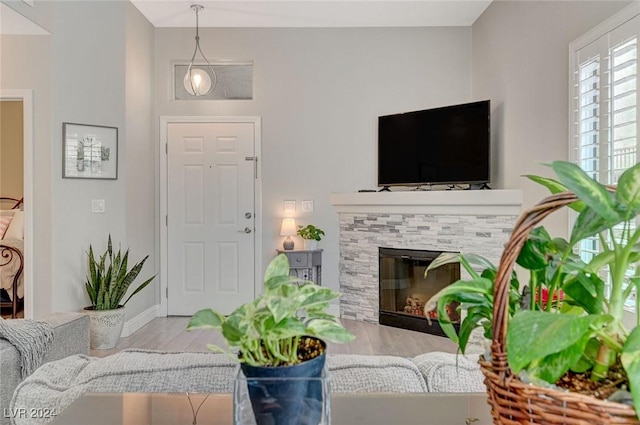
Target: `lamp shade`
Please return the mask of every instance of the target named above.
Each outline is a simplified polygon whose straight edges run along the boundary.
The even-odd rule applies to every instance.
[[[184,86],[187,91],[190,95],[200,96],[208,94],[212,91],[212,81],[209,75],[206,70],[197,68],[193,68],[188,72],[187,72],[184,78]]]
[[[295,221],[293,218],[286,218],[282,220],[282,223],[280,235],[283,236],[289,236],[296,235],[297,233],[297,229]]]

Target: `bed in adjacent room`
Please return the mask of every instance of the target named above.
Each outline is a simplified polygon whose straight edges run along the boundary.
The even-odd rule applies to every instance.
[[[22,199],[0,197],[0,307],[11,307],[11,318],[16,317],[24,296],[23,274],[24,268],[24,213],[22,209]]]

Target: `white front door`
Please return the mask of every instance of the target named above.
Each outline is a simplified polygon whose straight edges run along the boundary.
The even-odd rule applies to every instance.
[[[168,315],[191,315],[201,309],[210,307],[228,314],[240,304],[254,300],[255,213],[254,188],[255,180],[254,123],[243,122],[169,123],[167,131],[167,200],[168,310]]]

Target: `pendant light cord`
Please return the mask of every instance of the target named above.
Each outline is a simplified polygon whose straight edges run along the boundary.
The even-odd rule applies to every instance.
[[[196,24],[195,47],[191,60],[188,67],[187,72],[192,91],[195,96],[199,96],[208,94],[212,92],[215,88],[217,84],[217,76],[212,66],[209,61],[204,54],[201,49],[199,41],[200,40],[199,33],[199,11],[204,8],[202,5],[194,4],[190,7],[195,11],[196,19]],[[208,68],[211,79],[211,88],[205,93],[198,93],[193,83],[192,72],[193,65],[198,52],[200,52],[200,54],[206,63]]]

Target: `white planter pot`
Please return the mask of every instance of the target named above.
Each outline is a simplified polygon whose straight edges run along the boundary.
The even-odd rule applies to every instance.
[[[317,250],[318,248],[318,241],[311,239],[304,239],[304,250]]]
[[[90,345],[91,349],[112,349],[117,345],[124,325],[125,313],[124,307],[111,310],[93,310],[92,307],[87,307],[82,310],[90,316]]]

